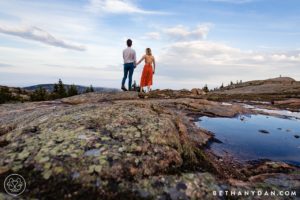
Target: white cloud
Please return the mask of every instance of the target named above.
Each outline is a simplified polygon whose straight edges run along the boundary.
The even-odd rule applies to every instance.
[[[185,40],[189,39],[190,40],[205,39],[207,36],[212,26],[212,24],[207,23],[205,24],[201,24],[197,26],[194,30],[190,30],[190,29],[184,26],[180,25],[178,25],[174,27],[164,29],[164,33],[168,35],[170,37],[179,40]]]
[[[270,56],[271,59],[275,61],[286,62],[300,62],[300,54],[296,55],[290,55],[282,53],[280,54],[274,54]]]
[[[159,32],[148,32],[150,33],[146,33],[142,38],[143,39],[147,39],[158,40],[162,37],[161,36]]]
[[[104,13],[123,14],[166,14],[162,12],[161,12],[146,10],[143,9],[134,4],[132,1],[128,0],[90,0],[89,3],[88,8],[87,6],[88,10],[94,13]]]
[[[209,23],[193,27],[189,25],[191,21],[172,27],[172,22],[180,19],[178,14],[169,22],[154,17],[148,20],[150,14],[167,14],[146,9],[141,5],[135,4],[140,0],[88,0],[89,4],[88,9],[86,3],[66,4],[62,1],[58,1],[54,4],[47,1],[33,1],[11,0],[9,1],[0,1],[3,16],[0,20],[0,24],[13,25],[18,28],[3,27],[11,33],[2,34],[0,39],[6,42],[0,49],[0,84],[23,85],[49,82],[53,82],[60,78],[71,83],[115,87],[119,87],[122,76],[122,59],[120,55],[125,43],[121,40],[124,35],[134,39],[134,47],[137,51],[137,56],[144,52],[144,47],[151,47],[157,60],[157,72],[154,78],[154,88],[183,88],[201,87],[206,83],[211,87],[239,79],[248,80],[270,78],[280,74],[300,79],[300,60],[299,49],[294,52],[285,52],[281,45],[257,52],[245,51],[227,44],[205,40],[213,27]],[[111,18],[106,19],[82,10],[87,9],[98,14],[134,14],[134,22],[120,31],[116,31],[119,27],[111,23]],[[69,51],[64,49],[81,49],[81,45],[69,43],[63,40],[80,42],[88,47],[85,52]],[[227,3],[246,3],[251,1],[243,0],[210,0]],[[31,45],[32,40],[50,45],[47,49]],[[139,81],[142,68],[142,64],[134,73],[135,80]],[[245,40],[242,46],[252,46]],[[151,31],[147,33],[141,33],[146,29]],[[26,27],[19,28],[20,23]],[[12,41],[10,35],[16,36]],[[31,27],[32,23],[39,28]],[[5,67],[7,63],[13,67]],[[222,33],[215,33],[215,37]],[[237,43],[239,39],[231,41]],[[122,22],[122,18],[117,19]],[[59,46],[64,48],[54,48]]]
[[[269,78],[278,76],[280,74],[296,78],[300,76],[300,71],[297,69],[300,64],[300,56],[299,52],[272,53],[258,52],[244,51],[238,48],[234,48],[229,45],[217,42],[200,40],[196,41],[180,41],[169,45],[162,54],[158,56],[157,60],[158,66],[157,73],[170,79],[173,79],[174,83],[189,81],[195,85],[190,85],[190,87],[198,87],[202,86],[206,83],[214,87],[220,85],[222,82],[227,83],[231,80],[248,80]],[[181,85],[177,85],[177,88],[181,88]]]
[[[283,54],[274,54],[273,56],[272,54],[272,59],[276,60],[277,61],[282,61],[287,59],[287,56]]]
[[[258,61],[264,61],[265,59],[265,57],[261,55],[256,55],[252,57],[253,60]]]
[[[67,83],[73,83],[85,85],[93,84],[94,86],[119,87],[123,71],[121,61],[122,63],[122,57],[120,56],[120,52],[115,50],[115,47],[103,47],[94,45],[96,46],[89,46],[88,50],[84,52],[68,51],[57,48],[35,48],[1,47],[0,45],[0,59],[1,63],[8,63],[14,67],[0,67],[0,85],[23,86],[42,83],[51,83],[55,82],[60,78]],[[102,56],[98,56],[100,51]],[[113,65],[114,66],[109,68],[109,65]]]
[[[69,49],[80,51],[84,51],[86,48],[82,45],[74,44],[55,37],[49,33],[37,27],[10,27],[2,25],[0,25],[0,33],[11,35],[19,37],[26,39],[40,42],[48,45]]]
[[[14,66],[6,63],[0,63],[0,67],[11,67]]]
[[[161,30],[160,35],[163,39],[165,36],[173,38],[163,49],[161,53],[157,55],[157,76],[163,80],[157,80],[157,84],[167,85],[172,88],[183,88],[201,87],[205,84],[209,84],[211,87],[220,86],[222,82],[227,83],[230,81],[243,80],[264,79],[278,76],[280,74],[296,78],[300,76],[300,71],[297,69],[300,64],[300,56],[299,51],[290,51],[276,52],[273,48],[273,51],[259,51],[243,50],[221,42],[204,40],[209,32],[212,25],[208,23],[200,25],[193,29],[181,25]]]

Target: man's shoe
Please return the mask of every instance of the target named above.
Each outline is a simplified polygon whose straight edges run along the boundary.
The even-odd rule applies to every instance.
[[[123,86],[121,88],[123,91],[127,91],[127,89]]]

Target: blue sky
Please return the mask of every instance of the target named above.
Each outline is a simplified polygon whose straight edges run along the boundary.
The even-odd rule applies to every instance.
[[[21,86],[55,82],[60,78],[67,83],[111,87],[120,87],[120,82],[122,75],[122,58],[121,54],[127,38],[132,37],[138,58],[142,56],[146,47],[151,47],[157,62],[157,72],[154,78],[154,88],[188,88],[201,87],[205,84],[214,87],[231,81],[261,79],[281,76],[290,76],[296,79],[300,80],[300,2],[296,0],[168,0],[161,1],[129,0],[29,0],[2,0],[0,4],[0,85]],[[139,82],[142,64],[135,70],[134,79]]]

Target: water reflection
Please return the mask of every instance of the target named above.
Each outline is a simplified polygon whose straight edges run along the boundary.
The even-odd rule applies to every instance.
[[[263,115],[242,115],[235,118],[220,118],[200,117],[198,124],[199,126],[214,133],[216,138],[223,143],[213,143],[211,146],[212,150],[218,155],[223,156],[228,153],[241,160],[247,160],[268,159],[282,161],[300,166],[300,140],[298,136],[300,135],[300,120],[293,118],[281,118]]]

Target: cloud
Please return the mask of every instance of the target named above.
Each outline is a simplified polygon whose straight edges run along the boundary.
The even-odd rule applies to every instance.
[[[16,36],[21,38],[40,42],[49,45],[63,48],[68,49],[80,51],[84,51],[87,49],[82,45],[74,44],[57,38],[52,35],[49,33],[37,27],[17,27],[19,28],[13,27],[9,27],[2,25],[0,25],[0,33]]]
[[[91,0],[89,1],[88,10],[94,13],[104,13],[123,14],[165,14],[167,13],[161,12],[146,10],[143,9],[134,4],[131,0]]]
[[[13,65],[8,64],[4,63],[0,63],[0,67],[13,67]]]
[[[107,69],[108,67],[105,68],[96,67],[90,66],[84,66],[68,65],[52,64],[44,64],[44,66],[57,68],[61,68],[74,70],[87,70],[102,71]],[[109,68],[112,72],[111,68],[112,69],[115,69],[116,68],[113,64],[112,66],[109,66]]]
[[[144,39],[158,40],[162,37],[161,36],[159,32],[150,32],[148,33],[147,33],[141,38]]]
[[[205,24],[201,24],[197,26],[194,30],[190,30],[190,29],[186,27],[181,25],[177,25],[177,26],[165,29],[162,31],[170,37],[177,40],[192,40],[205,39],[207,36],[212,26],[212,24],[207,23]]]
[[[174,81],[182,82],[189,81],[193,82],[195,88],[197,82],[199,86],[206,83],[214,87],[219,85],[223,82],[226,83],[232,80],[252,80],[254,76],[257,79],[264,79],[278,76],[280,74],[296,78],[300,76],[300,71],[297,69],[300,64],[300,55],[299,51],[278,53],[274,52],[271,53],[246,51],[233,47],[229,45],[217,42],[200,40],[196,41],[180,41],[169,45],[162,54],[158,56],[157,61],[158,68],[157,73],[162,76],[168,77]]]
[[[273,61],[284,62],[288,63],[293,62],[300,62],[300,52],[297,56],[297,54],[295,55],[290,55],[282,53],[280,54],[274,54],[270,56],[270,59],[275,60]]]

